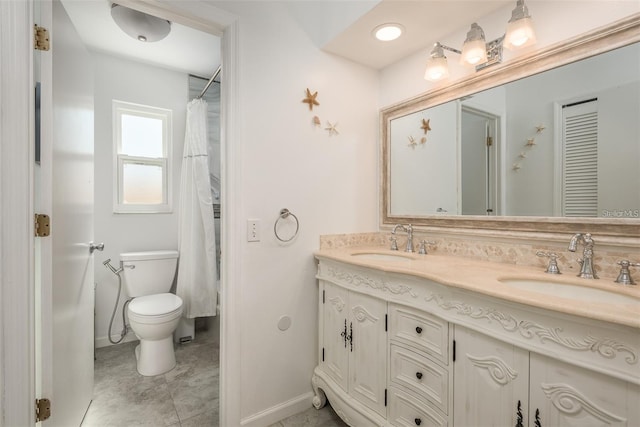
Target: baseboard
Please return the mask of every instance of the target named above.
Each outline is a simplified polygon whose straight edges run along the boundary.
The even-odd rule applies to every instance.
[[[314,395],[312,391],[296,397],[290,400],[277,405],[247,417],[241,419],[241,426],[254,427],[261,427],[270,425],[288,417],[312,408],[312,400]]]
[[[107,347],[113,345],[109,340],[107,336],[101,337],[95,337],[95,347],[98,348]],[[133,332],[129,332],[121,343],[136,341],[139,340]],[[112,335],[111,339],[112,338],[115,342],[121,337],[118,335]]]

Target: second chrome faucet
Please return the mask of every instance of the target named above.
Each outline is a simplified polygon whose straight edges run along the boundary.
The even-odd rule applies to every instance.
[[[573,235],[568,246],[568,250],[572,252],[576,251],[578,243],[580,243],[584,246],[582,258],[577,261],[581,264],[581,269],[578,277],[589,279],[598,279],[593,264],[593,253],[594,241],[590,233],[578,233]]]

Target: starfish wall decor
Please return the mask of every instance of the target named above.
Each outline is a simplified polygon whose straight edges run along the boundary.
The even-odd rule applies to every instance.
[[[524,145],[526,150],[530,150],[537,145],[536,140],[536,136],[542,133],[546,128],[544,124],[540,124],[535,127],[535,133],[537,134],[527,139]],[[512,169],[514,172],[518,172],[522,168],[521,161],[527,157],[527,151],[521,151],[518,155],[518,160],[513,164]]]
[[[337,122],[333,124],[331,122],[327,121],[327,127],[325,127],[325,130],[327,130],[330,136],[333,135],[338,135],[339,133],[337,129],[338,122],[337,124]]]
[[[426,119],[422,119],[422,124],[421,129],[423,129],[425,136],[427,133],[427,132],[431,130],[430,123],[430,119],[424,120]]]
[[[316,106],[320,105],[316,98],[318,94],[318,92],[317,91],[312,94],[311,93],[309,89],[307,87],[306,92],[306,96],[302,101],[303,103],[307,103],[309,106],[309,110],[312,111],[314,105]]]

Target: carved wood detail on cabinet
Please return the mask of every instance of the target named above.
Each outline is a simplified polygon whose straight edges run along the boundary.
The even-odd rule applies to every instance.
[[[329,399],[340,417],[350,425],[383,427],[424,425],[453,426],[485,425],[545,427],[567,425],[632,427],[640,421],[640,378],[638,374],[640,349],[637,330],[590,319],[539,309],[531,310],[516,303],[449,287],[436,282],[320,258],[318,273],[320,288],[320,324],[319,345],[322,357],[312,377],[314,407],[321,408]]]

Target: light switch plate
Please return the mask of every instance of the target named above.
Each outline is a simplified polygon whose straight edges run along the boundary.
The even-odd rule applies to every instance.
[[[260,220],[256,219],[247,219],[247,242],[260,242]]]

